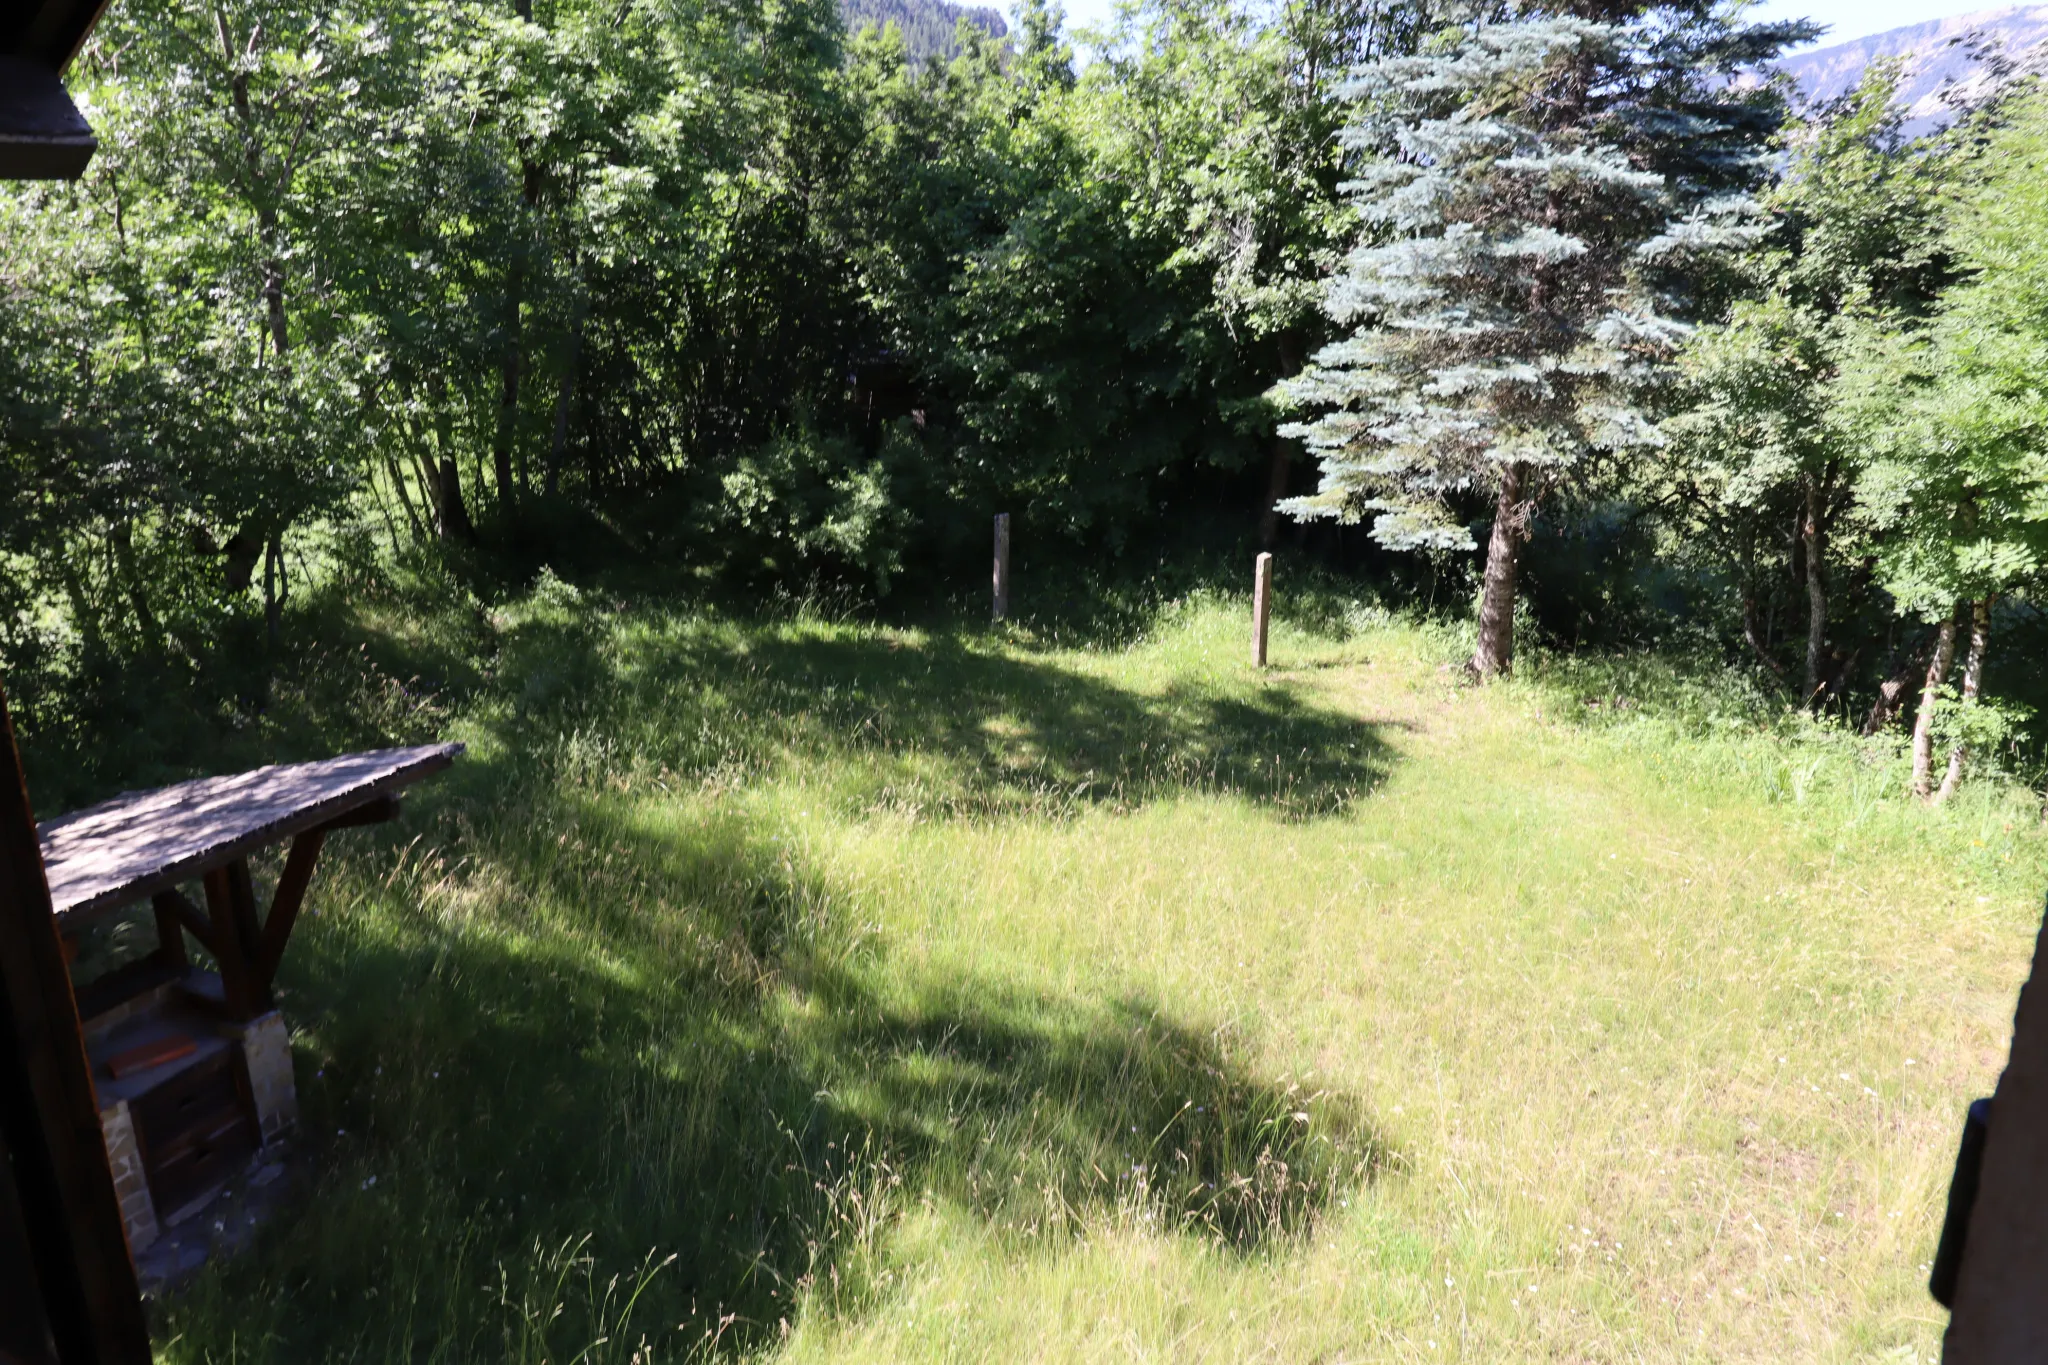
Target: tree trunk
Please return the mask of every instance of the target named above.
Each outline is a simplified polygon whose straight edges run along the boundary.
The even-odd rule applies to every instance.
[[[374,472],[369,481],[372,486],[373,500],[386,527],[390,546],[394,554],[400,553],[403,539],[399,535],[397,523],[389,509],[389,501],[380,490],[374,488]],[[395,464],[387,455],[385,463],[388,478],[395,469]],[[409,520],[413,522],[413,541],[418,542],[417,522],[409,516]],[[402,501],[404,497],[402,490],[397,491]],[[409,503],[405,509],[410,513]]]
[[[532,244],[534,213],[540,186],[540,167],[529,158],[522,161],[521,205],[519,212],[519,239],[515,244],[508,277],[504,351],[501,362],[501,400],[492,446],[493,475],[497,484],[497,504],[501,515],[509,520],[516,506],[518,490],[513,460],[523,363],[523,331],[522,314],[527,273]]]
[[[1801,529],[1805,555],[1805,575],[1809,606],[1809,617],[1805,664],[1805,705],[1814,706],[1825,685],[1823,673],[1828,615],[1827,586],[1825,572],[1825,533],[1823,521],[1822,490],[1817,476],[1809,474],[1804,477],[1805,505]]]
[[[132,522],[122,521],[112,528],[111,539],[118,568],[146,650],[152,654],[162,653],[162,631],[148,603],[141,574],[135,558],[132,540]]]
[[[278,651],[280,638],[280,614],[281,600],[278,589],[278,574],[280,557],[280,537],[275,532],[265,541],[263,587],[267,646],[273,655]]]
[[[438,463],[433,453],[417,446],[409,446],[407,453],[410,459],[409,476],[417,487],[424,514],[435,536],[444,534],[441,517],[441,501]]]
[[[438,494],[441,516],[441,532],[444,542],[454,539],[474,543],[475,532],[464,502],[456,460],[451,457],[443,457],[439,463],[439,487]]]
[[[1292,442],[1276,433],[1270,439],[1268,477],[1264,504],[1259,524],[1259,543],[1262,550],[1271,550],[1277,537],[1279,515],[1277,503],[1285,497],[1292,466]]]
[[[1514,613],[1520,548],[1527,536],[1529,509],[1526,492],[1530,474],[1527,464],[1515,463],[1503,467],[1483,579],[1477,647],[1467,670],[1479,680],[1508,675],[1512,666]]]
[[[262,540],[255,528],[257,523],[252,519],[246,522],[231,535],[223,548],[225,560],[223,581],[230,592],[238,594],[247,591],[253,580],[253,574],[262,554]]]
[[[501,398],[492,444],[492,472],[497,485],[497,505],[501,515],[509,518],[515,503],[513,448],[516,429],[521,373],[521,312],[523,301],[525,266],[525,251],[522,245],[516,251],[509,278],[505,345],[501,363]]]
[[[1867,737],[1881,733],[1903,709],[1908,689],[1915,674],[1924,671],[1927,645],[1924,639],[1906,653],[1895,672],[1880,685],[1879,691],[1861,727],[1861,734]]]
[[[458,467],[453,451],[453,443],[444,377],[436,370],[429,380],[437,454],[436,506],[439,514],[441,537],[444,543],[457,538],[473,544],[475,533],[462,494]]]
[[[1938,701],[1939,691],[1945,680],[1953,658],[1956,639],[1956,621],[1954,612],[1941,624],[1934,651],[1926,672],[1914,730],[1912,791],[1915,796],[1925,799],[1930,795],[1932,779],[1933,714]]]
[[[1285,497],[1293,463],[1293,442],[1276,433],[1270,438],[1267,487],[1259,527],[1259,543],[1262,550],[1271,550],[1277,537],[1279,514],[1276,504]],[[1303,367],[1300,341],[1290,329],[1279,334],[1277,341],[1282,379],[1293,377]]]
[[[1755,581],[1755,537],[1753,527],[1745,534],[1742,544],[1742,604],[1744,639],[1760,662],[1782,683],[1786,681],[1786,669],[1769,652],[1765,626],[1759,621]]]
[[[98,612],[94,609],[83,582],[79,577],[72,555],[61,552],[56,558],[56,567],[70,604],[73,620],[89,656],[104,656],[106,648]]]
[[[260,22],[251,29],[244,52],[239,58],[228,29],[224,11],[216,7],[215,20],[224,59],[233,73],[230,80],[230,103],[243,130],[244,156],[248,176],[247,195],[256,213],[264,258],[259,265],[270,338],[277,355],[284,358],[290,347],[284,296],[284,272],[281,258],[279,221],[275,195],[266,189],[254,110],[249,94],[247,72],[239,69],[241,61],[254,53],[263,34]]]
[[[386,469],[397,497],[406,516],[414,545],[422,544],[427,538],[426,529],[414,505],[407,487],[407,477],[397,457],[386,453]],[[397,542],[395,526],[392,527],[394,550]]]
[[[545,473],[544,485],[546,497],[551,500],[558,496],[561,469],[565,458],[568,430],[575,397],[580,353],[583,337],[585,307],[579,296],[569,335],[563,373],[557,396],[553,433]]]
[[[1994,596],[1988,594],[1973,604],[1970,642],[1965,664],[1960,699],[1966,705],[1978,698]],[[1934,799],[1937,804],[1947,801],[1959,784],[1965,766],[1966,746],[1959,742],[1951,749],[1947,771]]]

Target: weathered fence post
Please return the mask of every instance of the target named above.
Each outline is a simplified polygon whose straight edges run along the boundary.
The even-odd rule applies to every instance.
[[[997,621],[1005,619],[1009,607],[1010,514],[996,514],[994,521],[993,619]]]
[[[1268,655],[1268,631],[1271,601],[1272,569],[1273,557],[1272,553],[1261,553],[1256,558],[1254,606],[1254,630],[1252,650],[1252,660],[1255,667],[1266,667]]]

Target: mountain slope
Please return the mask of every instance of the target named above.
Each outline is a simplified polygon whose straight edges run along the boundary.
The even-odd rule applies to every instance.
[[[948,58],[957,53],[956,24],[963,17],[996,39],[1007,35],[1007,26],[1000,12],[994,8],[962,6],[939,0],[840,0],[840,7],[850,33],[872,24],[880,27],[895,22],[902,30],[909,55],[915,62],[929,57]]]
[[[1794,78],[1809,101],[1831,100],[1852,89],[1872,61],[1900,57],[1904,64],[1898,100],[1908,113],[1906,132],[1916,135],[1946,122],[1958,107],[1978,103],[2015,75],[2038,71],[2048,64],[2048,4],[1987,10],[1903,27],[1867,37],[1785,56],[1776,65]]]

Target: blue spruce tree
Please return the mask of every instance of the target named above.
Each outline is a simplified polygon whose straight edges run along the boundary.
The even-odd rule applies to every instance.
[[[1331,284],[1324,307],[1352,335],[1323,349],[1304,373],[1274,391],[1285,408],[1315,416],[1284,428],[1319,458],[1320,490],[1284,506],[1295,517],[1373,518],[1373,538],[1393,548],[1473,549],[1459,506],[1490,494],[1494,507],[1471,670],[1483,679],[1510,669],[1518,558],[1544,496],[1600,459],[1626,460],[1659,444],[1649,401],[1719,256],[1751,243],[1762,229],[1750,193],[1769,172],[1770,136],[1784,115],[1776,94],[1731,79],[1815,31],[1804,22],[1744,26],[1712,0],[1657,6],[1595,3],[1482,9],[1448,28],[1419,55],[1384,58],[1358,69],[1345,92],[1357,110],[1344,141],[1362,169],[1348,190],[1361,212],[1365,236]]]

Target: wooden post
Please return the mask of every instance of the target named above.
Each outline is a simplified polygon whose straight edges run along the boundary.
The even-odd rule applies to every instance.
[[[213,930],[213,941],[208,945],[216,959],[223,988],[223,997],[232,1017],[239,1021],[251,1020],[273,1008],[268,987],[258,967],[262,936],[250,873],[245,859],[237,859],[227,865],[207,871],[202,880],[208,904],[208,918]]]
[[[994,517],[993,618],[997,621],[1004,620],[1008,614],[1010,570],[1010,514],[1004,513]]]
[[[136,1278],[128,1249],[67,965],[60,945],[41,858],[37,829],[25,787],[4,698],[0,695],[0,1128],[7,1160],[0,1177],[15,1187],[6,1212],[18,1215],[56,1359],[66,1365],[147,1365],[152,1357]],[[39,1348],[28,1355],[30,1361],[50,1358]],[[17,1356],[24,1345],[7,1342]]]
[[[1257,556],[1255,568],[1254,627],[1252,650],[1253,667],[1266,667],[1268,659],[1268,633],[1271,599],[1272,569],[1273,557],[1271,553],[1262,553]]]

